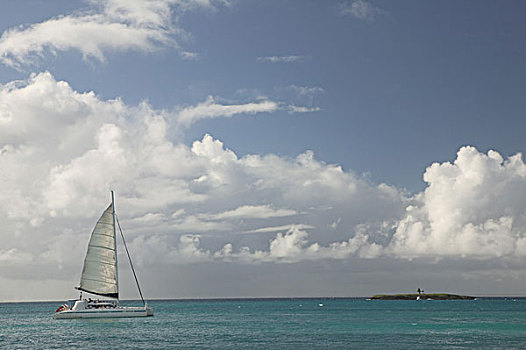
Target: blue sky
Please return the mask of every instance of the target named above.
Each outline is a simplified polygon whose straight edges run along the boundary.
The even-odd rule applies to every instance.
[[[524,293],[526,284],[520,283],[526,246],[526,213],[521,195],[526,187],[525,166],[522,159],[526,81],[524,3],[516,1],[342,1],[162,0],[140,1],[101,0],[97,1],[25,1],[0,3],[0,117],[3,193],[0,203],[5,224],[0,235],[8,244],[0,250],[0,280],[15,282],[3,299],[36,299],[36,293],[17,294],[22,285],[30,289],[51,282],[33,281],[29,266],[44,258],[43,269],[52,276],[58,265],[63,274],[42,298],[63,297],[76,280],[91,225],[105,206],[110,188],[115,190],[142,270],[154,287],[162,273],[178,267],[174,279],[187,285],[183,290],[174,283],[148,290],[155,297],[316,295],[364,295],[378,291],[403,291],[407,286],[435,288],[448,284],[470,294],[483,288],[485,294]],[[238,276],[262,276],[249,287],[236,282]],[[216,276],[217,294],[207,294],[209,274]],[[44,247],[28,243],[28,239],[45,241]],[[400,271],[396,279],[390,278],[393,266]]]

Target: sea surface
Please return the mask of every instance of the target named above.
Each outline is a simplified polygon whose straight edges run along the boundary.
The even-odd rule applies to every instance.
[[[484,298],[472,301],[373,301],[362,299],[326,298],[306,299],[240,299],[218,300],[166,300],[148,302],[155,309],[155,316],[147,318],[83,320],[53,320],[52,315],[60,303],[0,303],[0,348],[11,349],[391,349],[526,349],[526,298]],[[130,305],[141,303],[121,302]]]

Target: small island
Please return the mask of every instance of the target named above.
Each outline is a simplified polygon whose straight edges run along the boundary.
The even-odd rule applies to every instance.
[[[430,294],[424,293],[416,293],[412,294],[403,294],[381,295],[375,295],[370,298],[372,300],[473,300],[477,297],[451,294],[443,293],[434,293]]]

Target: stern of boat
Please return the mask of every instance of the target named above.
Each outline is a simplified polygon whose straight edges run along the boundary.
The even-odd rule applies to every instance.
[[[153,316],[154,314],[153,308],[149,307],[147,302],[146,301],[144,308],[145,306],[146,312],[147,310],[147,315],[145,316]]]
[[[149,308],[148,306],[147,311],[147,316],[153,316],[154,314],[153,308]]]

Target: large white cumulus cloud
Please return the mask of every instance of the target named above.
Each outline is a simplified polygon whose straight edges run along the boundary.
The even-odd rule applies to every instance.
[[[118,99],[102,100],[94,92],[77,92],[65,82],[56,81],[50,73],[41,73],[23,81],[0,85],[0,219],[3,223],[0,232],[0,278],[34,279],[34,267],[38,265],[41,277],[53,276],[59,268],[63,279],[76,280],[92,225],[109,200],[109,190],[117,192],[117,209],[139,269],[206,262],[233,262],[240,265],[293,264],[323,260],[380,259],[429,257],[519,261],[526,255],[526,199],[526,167],[520,154],[505,158],[494,150],[485,154],[469,146],[460,149],[454,162],[435,163],[426,170],[424,177],[428,187],[412,197],[387,184],[377,185],[337,165],[323,163],[310,150],[291,158],[271,154],[239,156],[221,141],[208,134],[188,145],[173,142],[169,132],[179,124],[179,112],[157,110],[146,103],[129,107]],[[199,120],[199,105],[193,111],[195,120]],[[231,117],[217,112],[214,117]],[[235,114],[254,113],[249,109]]]
[[[145,264],[200,261],[216,259],[245,262],[293,262],[337,257],[342,259],[353,254],[370,257],[380,253],[371,236],[363,230],[357,233],[357,225],[364,222],[374,228],[401,214],[405,198],[394,188],[383,184],[376,185],[337,166],[320,162],[310,150],[292,159],[271,155],[248,155],[240,158],[220,141],[207,134],[189,146],[172,142],[169,135],[170,125],[178,123],[179,114],[156,110],[145,103],[135,106],[126,106],[119,99],[103,101],[92,92],[81,93],[74,90],[65,82],[56,81],[50,73],[41,73],[23,81],[10,83],[0,87],[1,127],[0,215],[3,222],[0,238],[9,244],[0,249],[3,260],[12,259],[14,264],[25,265],[20,262],[47,262],[50,271],[58,264],[66,269],[82,255],[91,225],[108,201],[110,189],[116,189],[118,209],[124,226],[129,228],[131,248],[137,251],[138,260]]]
[[[424,256],[463,256],[483,258],[524,256],[526,251],[526,167],[519,153],[505,160],[498,152],[491,150],[485,155],[473,147],[465,146],[460,149],[454,162],[435,163],[425,171],[424,180],[429,184],[424,192],[415,196],[415,204],[407,207],[405,217],[399,221],[390,248],[391,253],[397,256],[411,257]]]

